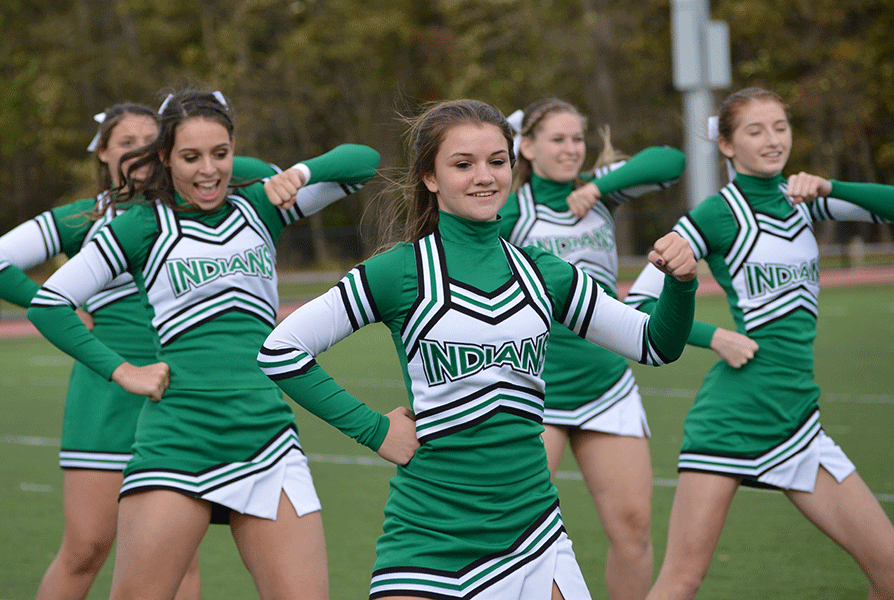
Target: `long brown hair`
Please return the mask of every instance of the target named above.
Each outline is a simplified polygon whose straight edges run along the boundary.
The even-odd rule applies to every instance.
[[[175,190],[170,169],[167,165],[175,143],[177,127],[184,121],[193,118],[202,118],[216,121],[224,127],[231,138],[234,134],[234,124],[227,105],[220,94],[192,89],[187,89],[167,96],[160,112],[160,130],[155,142],[146,148],[125,154],[122,158],[122,163],[131,158],[137,158],[129,165],[126,177],[128,187],[125,193],[121,194],[121,201],[141,200],[147,202],[158,200],[167,206],[176,210],[189,210],[189,208],[178,207],[175,201]],[[149,169],[146,178],[140,181],[134,180],[132,176],[134,172],[147,165]]]
[[[437,228],[439,220],[437,196],[426,187],[423,177],[434,173],[436,155],[447,132],[455,126],[465,124],[491,124],[499,127],[507,142],[511,165],[515,162],[512,128],[500,111],[483,102],[467,99],[430,104],[423,113],[414,117],[401,117],[409,128],[406,136],[411,156],[411,163],[405,174],[394,181],[388,190],[386,204],[379,216],[379,233],[381,241],[377,252],[388,248],[398,241],[413,242],[433,232]]]

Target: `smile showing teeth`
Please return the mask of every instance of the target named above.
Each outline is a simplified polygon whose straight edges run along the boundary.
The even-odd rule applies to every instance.
[[[217,192],[219,188],[220,180],[210,182],[198,182],[194,184],[198,194],[199,199],[206,201],[211,201],[215,200],[217,196]]]
[[[478,197],[487,197],[493,195],[493,192],[476,192],[478,193],[474,193],[471,195]]]

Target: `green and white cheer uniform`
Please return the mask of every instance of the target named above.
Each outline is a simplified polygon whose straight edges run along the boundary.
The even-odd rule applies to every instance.
[[[131,395],[79,362],[75,362],[71,372],[65,404],[59,457],[61,468],[122,470],[130,457],[136,420],[145,398]],[[121,208],[109,204],[109,195],[105,193],[95,198],[79,200],[45,212],[15,228],[0,239],[0,297],[27,308],[40,287],[22,272],[43,263],[60,253],[72,258],[99,230],[121,212]],[[82,304],[94,319],[93,334],[136,366],[155,362],[153,335],[145,309],[138,297],[138,291],[129,273],[123,273]],[[88,215],[91,210],[104,210],[102,217],[93,222]]]
[[[613,214],[620,203],[648,192],[665,188],[676,181],[685,167],[685,156],[678,150],[666,147],[651,147],[627,160],[605,166],[592,173],[581,174],[581,178],[596,184],[602,194],[601,198],[584,217],[578,217],[569,210],[567,198],[574,190],[574,182],[557,182],[532,174],[531,181],[512,194],[500,213],[502,217],[501,234],[513,244],[522,247],[531,245],[556,255],[586,272],[613,298],[617,298],[618,262]],[[550,345],[542,375],[548,386],[544,423],[558,426],[589,429],[617,435],[643,436],[649,433],[646,417],[632,371],[623,357],[587,342],[560,325],[554,324],[550,335]]]
[[[132,395],[79,362],[74,362],[65,403],[60,452],[60,466],[64,468],[122,470],[130,458],[137,419],[145,398]],[[94,198],[83,199],[47,211],[17,227],[0,238],[0,298],[27,308],[40,287],[23,272],[61,254],[71,258],[81,250],[106,223],[125,210],[127,206],[110,204],[108,192]],[[155,335],[130,273],[122,273],[103,290],[85,302],[83,307],[94,319],[93,334],[129,362],[140,366],[157,362]],[[248,157],[234,157],[234,177],[249,180],[275,175],[279,169],[260,160]],[[345,195],[346,191],[338,183],[323,182],[303,188],[300,192],[303,206],[309,204],[312,198],[322,197],[333,201]],[[96,209],[103,213],[98,220],[92,221],[88,213]]]
[[[313,196],[310,206],[298,202],[288,211],[271,205],[260,183],[236,190],[214,213],[171,209],[158,203],[136,205],[104,227],[82,251],[48,280],[33,300],[28,316],[49,340],[106,378],[125,360],[83,328],[72,309],[120,274],[130,272],[147,308],[155,335],[156,360],[170,365],[171,384],[160,402],[146,402],[138,420],[132,458],[125,469],[122,495],[152,489],[168,489],[262,517],[275,518],[280,489],[284,489],[301,514],[301,494],[314,494],[292,484],[283,465],[293,460],[302,461],[292,412],[279,391],[258,369],[255,358],[258,348],[274,326],[278,304],[274,245],[284,227],[320,207],[320,195]],[[372,177],[378,164],[378,153],[365,146],[343,145],[322,156],[300,163],[310,183],[333,180],[355,188]]]
[[[820,391],[813,377],[819,282],[819,258],[812,222],[823,219],[880,222],[894,218],[894,187],[833,181],[832,196],[793,206],[786,196],[782,177],[762,178],[738,174],[733,182],[680,219],[674,230],[690,242],[697,258],[704,258],[727,297],[737,331],[755,340],[760,348],[753,359],[737,370],[720,361],[708,373],[685,420],[679,469],[723,474],[742,479],[743,484],[812,491],[818,466],[822,465],[841,481],[854,467],[820,430],[818,401]],[[632,288],[626,301],[647,311],[655,296],[658,270],[645,270]],[[689,342],[707,348],[716,327],[696,322]]]
[[[379,538],[370,596],[401,595],[449,598],[491,597],[499,581],[508,577],[525,579],[525,564],[551,554],[564,535],[555,486],[551,482],[541,438],[544,386],[541,374],[553,317],[581,336],[642,363],[662,364],[677,357],[690,327],[696,283],[669,280],[655,316],[649,322],[603,292],[593,279],[568,263],[535,248],[518,249],[499,238],[500,220],[476,224],[442,212],[438,230],[413,244],[402,244],[357,266],[331,291],[299,308],[274,330],[257,357],[262,370],[297,402],[369,448],[378,449],[388,431],[388,419],[348,394],[315,361],[315,356],[368,323],[383,322],[390,330],[400,359],[421,445],[410,463],[397,469],[385,510],[384,534]],[[576,562],[553,564],[543,585],[551,586],[554,578],[567,599],[587,597]]]

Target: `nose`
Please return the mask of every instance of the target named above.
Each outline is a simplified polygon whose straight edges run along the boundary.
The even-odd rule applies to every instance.
[[[215,172],[216,168],[213,161],[211,155],[201,157],[199,169],[201,174],[210,174]]]
[[[494,181],[495,179],[491,169],[490,165],[485,163],[478,166],[475,171],[475,183],[482,184],[488,184]]]

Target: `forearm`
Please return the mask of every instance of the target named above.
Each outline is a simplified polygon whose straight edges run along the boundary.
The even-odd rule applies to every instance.
[[[298,163],[307,169],[306,176],[309,172],[309,179],[305,180],[305,185],[325,181],[334,181],[350,185],[362,184],[368,181],[374,176],[380,161],[379,153],[370,147],[356,144],[343,144],[322,155]]]
[[[704,348],[710,348],[712,339],[717,326],[696,320],[693,320],[691,332],[687,340],[687,344]],[[657,303],[657,299],[654,298],[650,299],[645,299],[636,303],[627,303],[640,311],[650,314],[656,309]]]
[[[19,268],[7,262],[4,265],[4,260],[0,259],[0,299],[11,303],[21,307],[26,308],[30,305],[32,299],[40,288],[40,286],[32,280]]]
[[[677,149],[666,147],[652,147],[644,150],[627,160],[625,164],[592,181],[604,195],[623,190],[628,191],[627,196],[636,196],[632,189],[641,186],[663,184],[673,182],[679,178],[685,167],[685,155]],[[644,187],[641,192],[649,191]]]
[[[117,273],[109,270],[107,262],[102,256],[97,244],[92,243],[55,272],[35,295],[28,311],[28,317],[47,339],[62,350],[108,379],[116,367],[125,361],[122,357],[98,340],[75,313],[75,309],[81,306],[90,298],[103,289],[113,280]]]
[[[387,433],[389,424],[386,416],[370,408],[355,398],[334,381],[319,365],[314,364],[306,373],[285,379],[276,380],[277,385],[299,405],[363,445],[375,451],[379,449]]]
[[[658,299],[655,309],[650,316],[648,329],[650,342],[654,344],[665,360],[676,360],[681,354],[690,336],[694,314],[695,294],[697,287],[697,280],[682,282],[668,276],[665,280],[662,292]]]
[[[894,186],[880,184],[843,182],[831,180],[832,188],[829,198],[838,198],[852,203],[884,219],[894,220]]]
[[[354,327],[345,310],[340,289],[336,286],[293,312],[270,333],[258,355],[258,365],[265,374],[285,391],[295,402],[356,440],[374,450],[379,448],[388,430],[387,418],[356,399],[334,381],[316,362],[315,357],[352,333]]]
[[[110,379],[115,369],[125,361],[122,357],[98,340],[88,329],[70,306],[47,306],[33,303],[27,312],[27,316],[44,337],[58,348],[89,367],[106,379]],[[40,291],[35,298],[36,303],[40,303]]]

